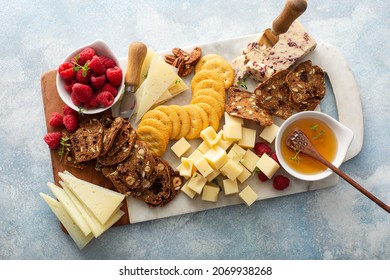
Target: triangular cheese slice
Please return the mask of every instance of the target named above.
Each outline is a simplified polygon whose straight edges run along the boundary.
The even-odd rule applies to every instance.
[[[179,94],[188,89],[188,87],[185,82],[184,82],[180,76],[177,76],[177,78],[173,84],[172,83],[168,89],[172,96],[175,96]]]
[[[102,187],[85,181],[77,178],[71,175],[69,175],[59,172],[60,178],[66,183],[69,188],[78,199],[82,202],[84,206],[88,208],[94,216],[98,219],[101,224],[105,224],[118,208],[120,204],[121,204],[125,197],[124,195],[119,193]]]
[[[41,193],[40,192],[40,196],[44,199],[51,209],[56,216],[65,228],[71,237],[76,243],[80,250],[84,248],[93,238],[93,234],[91,233],[86,237],[74,222],[63,206],[60,202],[45,194]]]
[[[153,49],[152,50],[149,46],[147,49],[147,53],[143,62],[141,69],[140,75],[140,79],[139,84],[141,85],[148,75],[148,73],[152,59],[156,54]]]

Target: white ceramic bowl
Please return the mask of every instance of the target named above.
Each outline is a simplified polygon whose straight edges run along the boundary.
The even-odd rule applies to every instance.
[[[104,111],[112,107],[121,97],[124,91],[124,73],[122,68],[123,75],[121,84],[118,88],[118,93],[114,100],[113,104],[109,107],[101,107],[88,109],[83,107],[79,107],[74,104],[71,99],[70,95],[64,88],[65,83],[61,78],[57,72],[56,78],[56,82],[57,90],[63,102],[69,106],[73,109],[77,111],[81,109],[84,114],[96,114]],[[90,47],[94,49],[98,55],[103,55],[109,57],[114,60],[117,66],[120,67],[120,64],[117,58],[108,46],[103,40],[99,39],[91,43],[83,46],[75,50],[67,56],[61,63],[68,62],[85,48]]]
[[[323,179],[329,176],[332,172],[329,168],[324,171],[312,174],[304,174],[297,171],[289,166],[286,161],[281,152],[281,146],[286,144],[281,142],[282,137],[287,128],[291,125],[298,120],[308,118],[318,119],[328,125],[328,126],[333,132],[335,136],[337,144],[337,148],[335,158],[330,162],[337,167],[341,165],[345,157],[353,138],[353,133],[350,129],[343,125],[338,121],[326,114],[318,111],[306,111],[295,114],[289,118],[280,126],[275,142],[275,150],[277,154],[278,159],[282,167],[291,175],[299,179],[307,181],[315,181]]]

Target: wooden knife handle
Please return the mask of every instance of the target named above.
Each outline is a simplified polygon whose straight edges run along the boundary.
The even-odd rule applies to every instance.
[[[130,44],[128,51],[128,62],[126,71],[125,76],[125,84],[128,86],[138,86],[139,84],[142,65],[147,53],[147,48],[145,44],[141,42],[134,42]]]
[[[292,23],[294,21],[301,15],[303,14],[307,7],[307,1],[305,0],[287,0],[285,5],[282,11],[278,17],[273,21],[272,26],[272,31],[275,35],[279,35],[284,33],[288,30]]]

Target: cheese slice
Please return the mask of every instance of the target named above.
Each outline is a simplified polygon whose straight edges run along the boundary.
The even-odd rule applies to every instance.
[[[85,236],[89,235],[91,232],[91,228],[81,214],[79,210],[72,201],[64,190],[54,184],[49,182],[47,184],[50,189],[54,195],[60,202],[64,208],[68,213],[77,226],[78,226]]]
[[[84,206],[88,208],[99,221],[100,223],[105,224],[110,218],[119,208],[121,204],[125,197],[124,195],[119,193],[82,180],[70,175],[59,172],[60,178],[67,184],[69,188],[75,195],[83,204]]]
[[[68,213],[60,202],[45,194],[41,193],[40,192],[40,196],[44,199],[51,209],[56,216],[65,228],[80,250],[84,248],[93,238],[92,232],[86,237],[79,228],[74,222]]]
[[[141,85],[146,78],[147,78],[152,58],[156,55],[155,51],[152,48],[148,47],[147,49],[147,53],[143,62],[141,69],[140,75],[140,79],[139,84]]]

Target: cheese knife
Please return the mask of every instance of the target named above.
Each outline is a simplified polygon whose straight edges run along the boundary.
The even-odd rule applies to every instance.
[[[125,84],[125,88],[123,96],[121,101],[119,113],[120,116],[130,119],[134,111],[136,105],[135,88],[139,85],[140,79],[141,68],[147,53],[147,48],[145,44],[141,42],[133,42],[129,45],[128,52],[128,58],[127,65],[124,82]]]
[[[307,7],[307,0],[287,0],[284,7],[282,11],[277,18],[276,17],[272,24],[272,27],[265,30],[262,36],[259,41],[259,45],[264,45],[267,47],[273,47],[277,43],[279,39],[279,35],[285,33],[296,19],[303,14]]]

